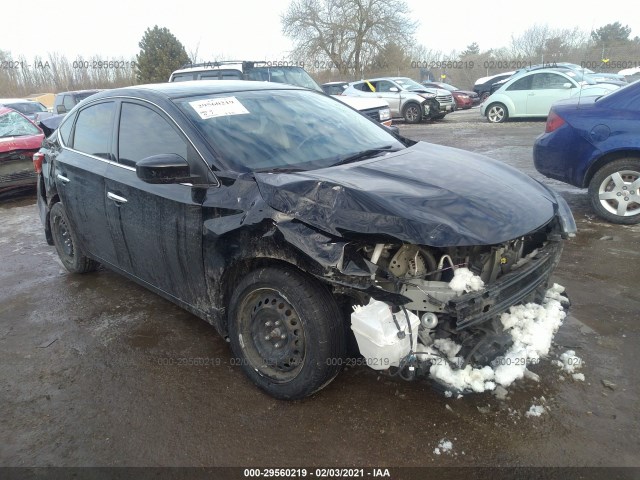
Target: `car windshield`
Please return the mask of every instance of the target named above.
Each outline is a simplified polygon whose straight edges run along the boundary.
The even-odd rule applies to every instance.
[[[0,116],[0,138],[19,136],[37,135],[41,132],[35,125],[18,113],[14,112],[8,112]]]
[[[18,103],[5,104],[6,107],[11,108],[25,115],[32,115],[39,112],[46,112],[47,110],[43,105],[38,102],[16,102]]]
[[[300,67],[254,67],[247,72],[247,80],[265,81],[288,84],[322,92],[322,89],[304,69]]]
[[[591,78],[578,71],[574,70],[564,70],[563,73],[570,77],[574,80],[582,85],[594,85],[598,83]]]
[[[394,82],[401,86],[404,90],[414,91],[418,90],[423,91],[425,90],[425,86],[409,78],[398,78],[394,79]]]
[[[306,90],[258,90],[177,99],[176,103],[208,141],[226,167],[239,171],[273,170],[282,169],[307,170],[334,165],[362,152],[383,149],[390,151],[405,148],[398,140],[381,126],[329,96]]]

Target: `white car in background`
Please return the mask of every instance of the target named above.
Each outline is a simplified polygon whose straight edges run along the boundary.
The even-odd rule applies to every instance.
[[[532,117],[547,117],[552,104],[557,101],[578,96],[602,96],[620,87],[616,85],[600,83],[600,84],[578,72],[572,71],[548,69],[541,69],[524,73],[514,76],[506,82],[494,93],[489,96],[480,106],[481,115],[486,116],[490,123],[501,123],[509,118]]]
[[[387,102],[394,117],[403,117],[407,123],[419,123],[425,119],[441,119],[448,113],[455,110],[455,102],[451,93],[446,90],[426,87],[406,77],[385,77],[364,80],[350,83],[344,91],[342,96],[356,97],[374,99],[381,99]]]

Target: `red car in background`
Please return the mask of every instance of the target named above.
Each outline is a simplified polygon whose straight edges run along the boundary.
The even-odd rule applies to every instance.
[[[438,88],[447,90],[451,92],[455,100],[457,109],[468,109],[480,104],[481,102],[479,95],[473,91],[469,91],[461,90],[454,86],[441,82],[423,82],[424,86],[432,88]]]
[[[0,106],[0,194],[19,188],[35,185],[37,181],[37,176],[34,169],[33,156],[40,149],[44,136],[42,130],[20,113],[12,109]]]

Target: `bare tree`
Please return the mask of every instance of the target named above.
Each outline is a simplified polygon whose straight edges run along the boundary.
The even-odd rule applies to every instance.
[[[410,45],[417,26],[409,17],[410,10],[404,0],[293,0],[285,14],[281,18],[284,34],[295,41],[294,53],[300,58],[305,59],[309,65],[319,67],[325,63],[338,69],[341,73],[346,74],[352,71],[356,77],[362,75],[364,59],[372,59],[387,45],[393,43],[402,47]]]

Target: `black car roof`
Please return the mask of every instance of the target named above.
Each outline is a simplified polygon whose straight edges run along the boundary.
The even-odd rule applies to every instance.
[[[137,96],[142,98],[158,96],[171,99],[211,94],[226,93],[261,90],[308,90],[296,86],[271,82],[265,82],[238,80],[195,80],[191,81],[141,85],[114,89],[101,92],[92,96],[92,100],[109,97],[118,96]]]

